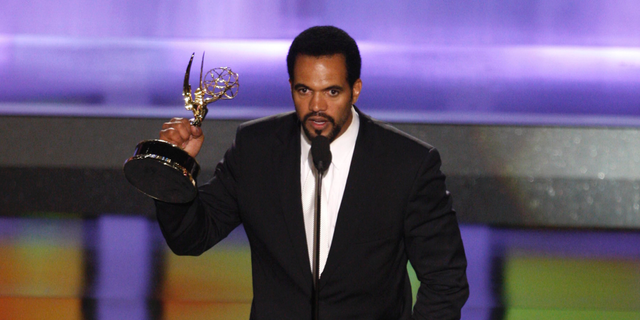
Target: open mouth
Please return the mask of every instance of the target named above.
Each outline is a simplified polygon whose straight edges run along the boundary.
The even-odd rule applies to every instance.
[[[304,120],[309,124],[314,131],[323,131],[330,123],[334,125],[334,122],[332,118],[327,115],[319,113],[311,113],[306,115]]]
[[[326,127],[329,122],[327,119],[323,118],[313,118],[309,119],[309,122],[314,129],[317,130],[322,130]]]

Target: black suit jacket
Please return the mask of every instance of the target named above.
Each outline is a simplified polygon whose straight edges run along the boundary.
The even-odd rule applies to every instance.
[[[413,314],[413,319],[457,319],[468,296],[465,255],[451,199],[445,187],[445,177],[440,171],[440,158],[436,149],[389,126],[381,124],[358,111],[360,115],[360,128],[327,262],[319,283],[320,319],[412,319],[412,295],[407,269],[408,258],[421,282]],[[199,187],[198,197],[190,205],[175,205],[157,202],[157,216],[169,247],[178,255],[198,255],[210,248],[242,223],[250,241],[254,295],[250,319],[298,320],[311,318],[313,280],[308,256],[301,201],[300,164],[300,125],[295,113],[291,112],[246,123],[239,127],[234,143],[216,169],[214,179]]]

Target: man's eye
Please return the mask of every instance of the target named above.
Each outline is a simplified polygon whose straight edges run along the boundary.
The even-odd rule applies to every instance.
[[[298,89],[298,92],[302,94],[304,94],[308,92],[308,89],[306,88],[302,88]]]
[[[339,91],[334,89],[333,89],[329,91],[329,93],[331,96],[335,96],[339,94]]]

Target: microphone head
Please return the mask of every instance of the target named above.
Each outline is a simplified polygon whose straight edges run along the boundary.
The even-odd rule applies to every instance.
[[[330,149],[330,142],[329,138],[321,135],[317,135],[311,142],[311,152],[314,165],[318,171],[321,175],[329,166],[332,160],[332,155]]]

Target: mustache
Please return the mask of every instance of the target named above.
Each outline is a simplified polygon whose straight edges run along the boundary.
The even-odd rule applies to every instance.
[[[335,126],[335,119],[332,117],[324,113],[320,112],[312,112],[304,116],[302,123],[303,121],[303,123],[307,121],[312,117],[321,117],[323,118]]]

